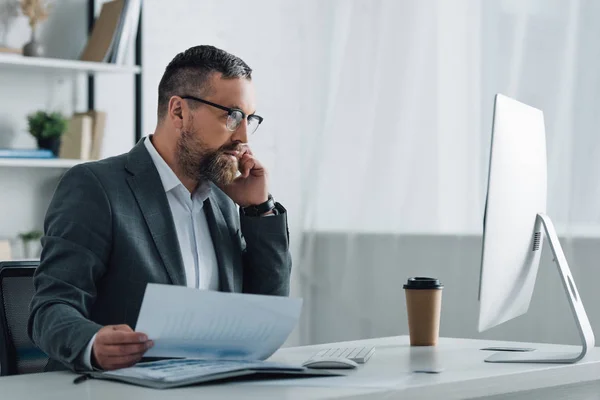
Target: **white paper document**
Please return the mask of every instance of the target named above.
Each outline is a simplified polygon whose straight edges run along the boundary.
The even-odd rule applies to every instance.
[[[135,330],[146,334],[154,343],[154,347],[145,353],[145,357],[177,357],[210,360],[265,360],[281,347],[298,322],[302,306],[302,299],[284,297],[217,292],[170,285],[148,284],[142,304]]]

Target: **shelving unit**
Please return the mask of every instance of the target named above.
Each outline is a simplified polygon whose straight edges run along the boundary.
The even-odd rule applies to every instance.
[[[131,86],[119,87],[119,91],[126,90],[133,94],[133,114],[130,114],[136,128],[128,140],[133,139],[135,144],[141,137],[142,115],[142,49],[141,45],[142,19],[141,13],[134,45],[134,65],[117,65],[109,63],[89,62],[71,59],[28,57],[17,54],[0,54],[0,74],[15,74],[26,80],[28,75],[40,84],[69,80],[73,81],[73,105],[77,100],[77,107],[73,111],[96,110],[96,94],[104,89],[104,78],[101,85],[96,83],[97,77],[124,75],[133,77]],[[45,214],[59,179],[68,169],[85,161],[81,160],[54,158],[50,159],[28,158],[0,158],[0,203],[5,211],[0,219],[0,240],[10,240],[14,258],[20,258],[18,234],[26,231],[42,228]],[[4,80],[18,91],[4,91],[5,87],[0,88],[5,102],[11,101],[11,96],[35,96],[29,85],[25,94],[21,93],[18,80],[12,85],[11,80]],[[87,10],[88,32],[91,33],[95,20],[97,7],[95,0],[87,0]],[[29,107],[27,102],[20,101],[19,107]]]
[[[73,60],[68,60],[52,58],[42,58],[26,57],[21,55],[7,54],[2,54],[0,57],[0,69],[11,68],[17,68],[21,70],[24,68],[35,70],[39,70],[37,72],[51,71],[63,73],[68,72],[81,72],[91,74],[98,73],[125,74],[137,74],[141,72],[141,66],[124,66],[105,63],[101,63]]]
[[[142,16],[143,5],[140,10],[139,22],[135,42],[135,65],[114,65],[116,64],[53,58],[33,57],[28,57],[18,54],[0,54],[0,70],[11,70],[26,71],[37,74],[49,73],[66,74],[87,74],[87,105],[89,110],[95,109],[95,74],[131,74],[135,76],[134,82],[135,106],[135,143],[142,137],[141,128],[142,108],[141,101],[142,97],[141,78],[142,69],[141,64],[142,57],[141,48]],[[16,159],[0,159],[0,167],[22,167],[69,168],[81,162],[80,160],[42,159]],[[95,20],[96,5],[94,0],[87,0],[88,33],[91,33]]]

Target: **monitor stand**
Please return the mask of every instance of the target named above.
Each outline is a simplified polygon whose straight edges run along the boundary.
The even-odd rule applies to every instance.
[[[540,225],[543,225],[551,249],[558,268],[563,286],[569,300],[571,310],[574,316],[582,343],[582,347],[580,351],[571,353],[547,352],[542,352],[534,351],[525,353],[521,352],[496,353],[485,360],[486,362],[501,363],[574,363],[582,359],[589,348],[593,348],[595,344],[595,337],[577,289],[554,227],[549,217],[544,214],[538,214],[536,222],[536,227],[535,232],[540,232]]]

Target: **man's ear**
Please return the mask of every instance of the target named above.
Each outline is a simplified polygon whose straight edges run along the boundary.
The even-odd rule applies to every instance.
[[[183,120],[184,106],[185,108],[184,102],[182,98],[178,96],[172,96],[169,101],[168,110],[168,116],[172,122],[172,123],[177,129],[181,129],[183,126]]]

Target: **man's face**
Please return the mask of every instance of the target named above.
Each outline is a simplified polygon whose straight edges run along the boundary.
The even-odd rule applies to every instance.
[[[238,170],[238,159],[233,155],[228,153],[239,149],[243,144],[247,143],[247,121],[243,120],[236,131],[232,132],[226,127],[228,112],[209,105],[188,99],[183,101],[182,108],[188,111],[183,113],[184,117],[182,123],[181,134],[178,139],[176,151],[176,159],[183,173],[187,176],[198,181],[205,179],[220,185],[230,184],[236,177]],[[210,83],[211,90],[205,97],[197,96],[207,101],[227,107],[241,109],[247,116],[255,112],[255,97],[253,83],[246,79],[221,79],[219,74],[213,74]]]

